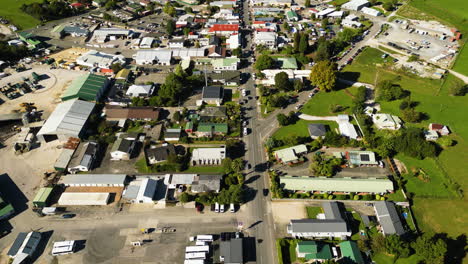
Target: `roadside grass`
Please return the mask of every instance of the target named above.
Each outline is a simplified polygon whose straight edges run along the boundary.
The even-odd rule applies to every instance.
[[[316,219],[318,214],[323,213],[322,208],[320,207],[306,207],[307,215],[308,218],[311,219]]]
[[[380,50],[385,52],[389,54],[400,54],[400,53],[394,50],[387,48],[383,46],[379,45],[378,48]]]
[[[336,6],[340,6],[349,1],[350,0],[335,0],[329,3],[330,4]]]
[[[459,54],[453,66],[453,70],[460,73],[465,75],[468,76],[468,49],[466,43],[467,42],[465,42],[460,50]]]
[[[276,139],[281,140],[294,136],[303,137],[309,137],[308,126],[308,124],[317,123],[321,123],[329,126],[329,129],[334,131],[338,126],[336,122],[332,121],[308,121],[300,119],[294,124],[288,126],[282,127],[281,127],[274,133],[272,137]]]
[[[42,2],[38,0],[1,0],[2,7],[0,9],[0,16],[8,20],[15,25],[16,25],[21,29],[26,29],[34,27],[40,23],[40,21],[29,15],[20,10],[20,7],[24,4],[28,4],[36,2]]]
[[[224,168],[221,166],[191,166],[186,170],[182,172],[185,173],[215,173],[220,174],[224,173]]]
[[[317,116],[335,116],[339,114],[346,113],[350,114],[351,112],[350,107],[352,106],[352,102],[353,98],[352,95],[356,93],[358,88],[356,87],[349,87],[349,88],[328,92],[319,92],[314,96],[305,104],[301,110],[302,113]],[[330,105],[341,105],[344,109],[344,111],[333,113],[330,112]]]

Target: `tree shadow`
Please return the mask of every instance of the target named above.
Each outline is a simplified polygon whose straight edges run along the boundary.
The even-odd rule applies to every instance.
[[[243,193],[244,203],[246,203],[254,200],[258,192],[258,191],[252,188],[246,186]]]
[[[255,175],[251,177],[244,181],[244,184],[249,184],[254,182],[260,178],[260,175]]]
[[[18,187],[8,174],[5,173],[0,175],[0,191],[2,194],[4,199],[12,205],[15,210],[13,217],[28,209],[28,199],[24,194]]]
[[[454,239],[450,237],[445,233],[440,233],[435,235],[435,238],[439,238],[443,240],[447,243],[447,252],[445,256],[445,262],[443,263],[458,264],[462,264],[463,260],[467,253],[467,248],[466,250],[467,242],[467,238],[465,234],[462,234],[458,236],[458,237]]]

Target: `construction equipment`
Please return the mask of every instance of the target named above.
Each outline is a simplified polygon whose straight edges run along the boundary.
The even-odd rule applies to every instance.
[[[25,113],[26,112],[32,112],[33,110],[37,110],[37,106],[36,108],[35,103],[28,103],[24,102],[19,105],[21,106]]]

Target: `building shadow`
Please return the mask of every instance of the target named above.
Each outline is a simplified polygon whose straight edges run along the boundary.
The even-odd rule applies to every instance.
[[[32,255],[30,259],[30,263],[34,263],[44,252],[51,237],[54,231],[53,230],[49,230],[51,231],[41,232],[41,239],[35,251]]]
[[[2,193],[2,197],[14,207],[15,211],[14,216],[19,214],[24,211],[28,209],[28,199],[24,194],[18,187],[8,174],[5,173],[0,175],[0,192]]]
[[[256,241],[255,237],[246,237],[244,238],[243,239],[243,243],[244,261],[245,263],[250,262],[256,262]]]

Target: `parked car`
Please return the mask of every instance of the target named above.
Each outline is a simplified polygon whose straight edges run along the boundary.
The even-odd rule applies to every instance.
[[[220,207],[219,203],[216,202],[215,205],[215,212],[218,213],[220,212]]]
[[[223,204],[221,204],[219,210],[220,213],[224,213],[225,211],[225,205]]]
[[[231,213],[235,213],[235,206],[232,202],[230,205],[230,209],[229,209]]]
[[[63,213],[62,218],[66,219],[73,218],[77,215],[75,214],[64,214]]]

